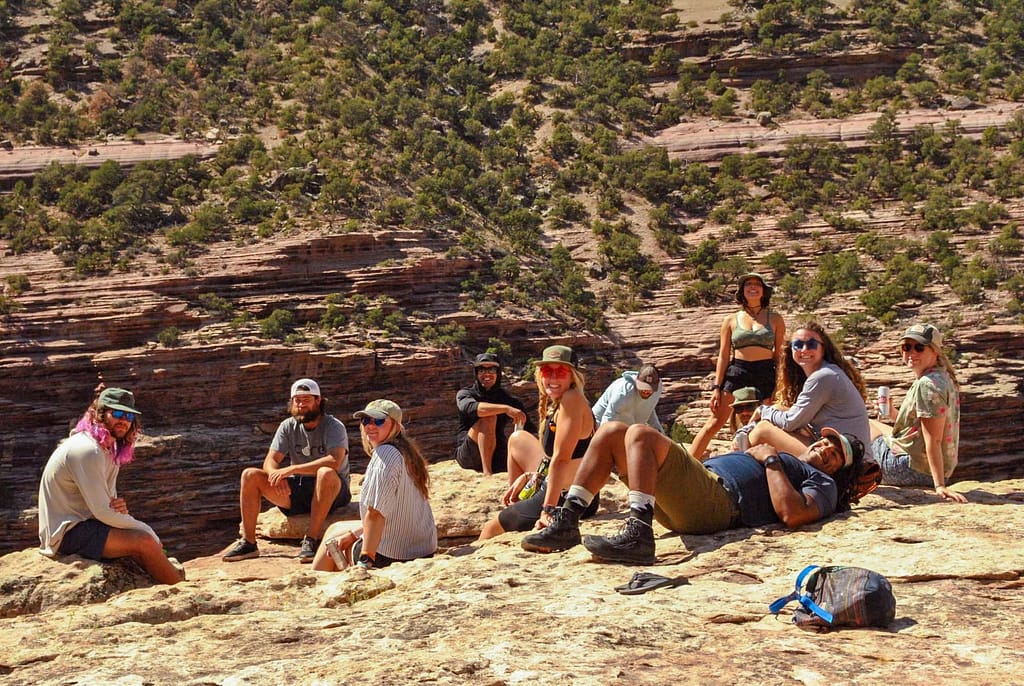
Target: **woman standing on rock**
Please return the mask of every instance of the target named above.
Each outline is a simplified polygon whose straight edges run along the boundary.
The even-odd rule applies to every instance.
[[[941,333],[932,324],[920,323],[909,327],[902,338],[901,348],[904,365],[912,370],[916,378],[896,413],[890,404],[890,416],[885,418],[894,421],[893,427],[874,421],[870,422],[875,460],[882,466],[882,484],[902,486],[934,486],[935,491],[942,499],[963,503],[967,502],[966,496],[946,488],[946,481],[952,474],[958,462],[958,450],[960,415],[959,387],[951,363],[941,347]]]
[[[343,569],[354,562],[363,568],[381,568],[397,562],[432,556],[438,547],[436,527],[429,501],[429,474],[426,461],[419,448],[405,433],[402,423],[403,413],[397,403],[379,398],[352,416],[362,421],[360,429],[364,451],[371,455],[359,496],[361,521],[337,522],[329,527],[313,561],[313,569],[324,571]]]
[[[572,484],[580,460],[586,451],[595,430],[595,419],[584,393],[584,377],[574,363],[572,348],[554,344],[545,349],[536,367],[535,377],[539,399],[539,417],[542,430],[540,439],[522,430],[515,431],[509,439],[508,460],[509,486],[503,498],[506,508],[494,519],[484,524],[479,540],[487,539],[507,531],[529,531],[539,524],[543,528],[550,520],[550,514],[559,503],[562,492]],[[520,501],[519,495],[531,477],[535,477],[544,459],[549,460],[548,474],[539,489],[530,497]],[[586,515],[597,511],[596,497]]]
[[[773,289],[759,273],[746,273],[739,278],[736,290],[736,300],[742,308],[723,320],[720,331],[720,347],[710,405],[711,416],[695,437],[691,445],[691,455],[703,460],[710,442],[729,419],[734,390],[745,387],[755,387],[763,399],[771,399],[776,383],[776,369],[781,363],[784,354],[786,338],[785,323],[781,315],[772,312],[769,306]]]
[[[766,443],[781,451],[796,455],[800,454],[811,444],[820,439],[823,427],[831,427],[841,433],[850,434],[865,444],[865,458],[870,459],[868,446],[870,433],[866,404],[866,388],[860,373],[843,355],[819,323],[811,321],[797,327],[790,343],[790,352],[779,372],[776,406],[762,405],[755,410],[753,420],[758,422],[750,434],[750,445]]]

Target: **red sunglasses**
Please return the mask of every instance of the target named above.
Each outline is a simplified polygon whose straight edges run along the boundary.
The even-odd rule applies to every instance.
[[[549,377],[556,378],[569,377],[571,373],[567,365],[542,365],[540,368],[540,372],[543,377]]]

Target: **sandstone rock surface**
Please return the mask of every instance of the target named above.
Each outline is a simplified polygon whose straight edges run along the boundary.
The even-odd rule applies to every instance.
[[[174,587],[150,586],[138,578],[131,590],[110,587],[91,595],[80,590],[108,572],[95,563],[50,561],[29,550],[0,557],[0,579],[19,578],[42,602],[0,620],[0,682],[12,684],[415,684],[666,684],[684,678],[693,683],[1017,684],[1024,657],[1019,637],[1024,628],[1024,552],[1018,540],[1024,521],[1024,480],[989,483],[961,481],[954,488],[970,497],[967,505],[944,504],[925,491],[881,487],[850,512],[794,532],[778,528],[740,529],[709,536],[679,536],[657,528],[659,562],[648,571],[687,579],[689,584],[636,596],[618,595],[612,588],[629,580],[635,568],[593,562],[582,547],[551,556],[526,553],[518,546],[522,534],[507,534],[482,544],[444,547],[436,557],[368,572],[317,573],[295,563],[295,547],[263,541],[261,558],[230,564],[211,556],[186,562],[189,580]],[[790,624],[790,609],[774,618],[767,604],[790,591],[796,574],[807,563],[852,564],[872,568],[891,578],[897,600],[897,618],[888,629],[808,633]],[[432,466],[439,530],[456,531],[464,513],[478,526],[495,507],[501,477],[486,480],[448,464]],[[611,533],[621,524],[624,488],[612,480],[601,494],[612,507],[584,525],[584,532]]]

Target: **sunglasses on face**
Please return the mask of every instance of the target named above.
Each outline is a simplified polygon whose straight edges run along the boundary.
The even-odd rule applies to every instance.
[[[129,422],[133,422],[137,413],[120,410],[110,410],[110,413],[113,418],[121,420],[121,419],[125,420]]]
[[[920,353],[924,352],[927,346],[923,344],[915,342],[913,343],[908,341],[901,344],[901,348],[902,352],[906,353],[912,350],[915,352]]]
[[[545,365],[540,367],[540,372],[543,377],[560,378],[571,376],[568,367],[561,365]]]
[[[477,369],[477,374],[492,374],[496,375],[498,373],[498,369],[495,367],[481,367]]]
[[[383,418],[363,417],[361,420],[361,424],[364,426],[368,426],[372,424],[378,427],[382,427],[386,422],[387,418]]]
[[[791,342],[792,349],[797,350],[817,350],[821,344],[818,340],[811,338],[813,339],[803,340],[798,339]]]

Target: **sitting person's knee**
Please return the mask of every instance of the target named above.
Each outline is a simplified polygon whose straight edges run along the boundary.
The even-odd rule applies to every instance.
[[[625,440],[630,443],[645,442],[651,440],[652,436],[661,436],[663,435],[652,427],[646,424],[635,424],[627,428],[625,435]]]
[[[751,444],[755,444],[765,442],[767,438],[771,435],[775,428],[775,426],[766,420],[760,420],[750,432],[749,438]]]
[[[241,480],[242,484],[250,483],[257,481],[267,474],[261,468],[249,467],[243,470],[241,474]]]
[[[318,481],[327,484],[340,483],[340,478],[336,470],[331,467],[320,467],[317,472],[316,477]]]

